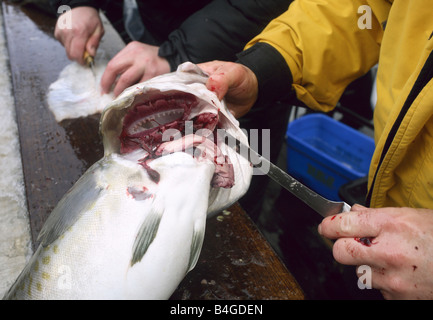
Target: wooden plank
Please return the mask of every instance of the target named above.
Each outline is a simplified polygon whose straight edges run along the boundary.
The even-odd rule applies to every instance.
[[[304,299],[303,293],[293,276],[291,275],[251,220],[240,206],[236,204],[223,213],[211,218],[207,222],[206,234],[201,256],[195,269],[187,275],[171,299],[190,299],[195,300],[202,299],[217,300],[251,299],[256,300],[265,299],[284,300],[288,299],[293,300]]]
[[[94,118],[85,120],[81,119],[64,124],[57,124],[47,105],[45,95],[50,84],[55,81],[61,70],[69,63],[61,46],[52,36],[54,20],[47,16],[43,24],[36,24],[33,19],[40,16],[3,3],[3,11],[10,58],[11,70],[20,140],[26,192],[31,224],[32,238],[34,243],[43,223],[55,205],[85,170],[91,160],[91,154],[95,158],[102,156],[102,146],[99,139],[91,139],[89,148],[95,151],[89,153],[81,152],[79,146],[74,146],[74,130],[81,129],[89,134],[84,137],[95,137],[95,129],[98,119]]]
[[[103,148],[98,134],[99,116],[95,116],[70,120],[57,123],[46,102],[46,95],[49,85],[56,80],[63,68],[70,63],[61,44],[53,37],[55,18],[31,8],[9,5],[3,2],[3,13],[9,52],[18,126],[19,130],[26,193],[30,216],[31,228],[33,242],[37,245],[37,236],[45,220],[60,199],[89,166],[101,158],[103,154]],[[100,45],[110,56],[110,47],[106,41]]]
[[[57,124],[46,103],[46,93],[50,84],[56,80],[61,70],[70,63],[67,59],[63,47],[52,37],[55,19],[31,7],[18,7],[3,2],[2,5],[9,51],[17,117],[19,130],[25,183],[33,243],[37,246],[37,235],[50,212],[65,193],[86,170],[103,155],[103,147],[98,133],[99,115],[65,121]],[[243,210],[236,205],[230,208],[231,214],[208,220],[207,231],[203,250],[196,268],[187,276],[173,296],[174,299],[303,299],[303,293],[296,281],[265,240]],[[109,54],[113,48],[106,39],[100,46]]]

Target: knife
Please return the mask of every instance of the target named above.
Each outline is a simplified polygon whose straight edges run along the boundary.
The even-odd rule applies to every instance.
[[[258,153],[225,131],[225,135],[230,139],[225,142],[239,154],[249,161],[253,166],[261,171],[305,203],[322,216],[325,217],[337,214],[343,212],[347,212],[351,210],[351,206],[344,202],[331,201],[323,197],[300,182],[288,174],[280,168]],[[250,161],[253,156],[254,162]]]
[[[93,74],[96,78],[96,74],[94,68],[94,57],[89,54],[86,49],[86,52],[85,50],[84,54],[83,58],[86,65],[87,66],[90,68],[91,68]]]

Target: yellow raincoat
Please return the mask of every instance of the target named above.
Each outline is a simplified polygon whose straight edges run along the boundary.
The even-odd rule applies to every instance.
[[[433,17],[431,0],[396,0],[392,1],[378,0],[365,1],[357,0],[295,0],[287,11],[269,24],[265,30],[248,44],[247,49],[257,43],[267,43],[280,53],[289,67],[293,82],[292,86],[300,100],[313,109],[324,111],[329,111],[335,106],[347,85],[356,78],[364,74],[375,64],[379,63],[377,79],[377,101],[374,118],[376,148],[370,169],[368,202],[371,207],[402,206],[433,209],[433,53]]]

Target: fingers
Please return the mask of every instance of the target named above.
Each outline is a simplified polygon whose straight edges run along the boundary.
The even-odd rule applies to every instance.
[[[104,33],[104,29],[98,11],[91,7],[78,7],[64,13],[58,18],[54,33],[55,38],[60,41],[65,48],[68,58],[81,64],[84,64],[83,53],[87,50],[90,55],[94,56],[98,47],[100,41]],[[64,22],[65,17],[69,17],[71,23],[71,27],[65,28]]]
[[[86,41],[87,39],[83,37],[73,37],[65,46],[66,52],[69,59],[83,65],[84,63],[84,54],[86,45]]]
[[[61,42],[65,49],[68,59],[73,61],[77,61],[78,63],[83,64],[83,57],[86,43],[87,39],[78,29],[65,29],[59,26],[60,21],[60,17],[56,26],[55,32],[54,34],[56,39]]]
[[[210,75],[206,85],[209,90],[214,92],[220,100],[224,98],[231,113],[238,118],[246,114],[251,108],[256,101],[258,96],[258,82],[256,76],[249,68],[237,63],[229,62],[214,61],[207,63],[199,64],[199,67]]]
[[[85,48],[87,51],[91,56],[95,56],[96,54],[97,49],[102,38],[105,32],[102,24],[98,25],[93,33],[87,41]]]
[[[373,251],[371,247],[376,244],[375,239],[371,239],[368,245],[364,242],[363,238],[340,238],[334,243],[333,250],[333,255],[335,260],[340,263],[346,265],[352,265],[356,266],[366,264],[371,266],[376,264],[376,259]]]
[[[114,96],[118,96],[121,93],[127,88],[132,85],[139,82],[143,74],[142,72],[136,69],[132,68],[129,69],[121,74],[117,81],[113,90],[113,92]]]
[[[333,254],[336,261],[346,265],[355,265],[366,264],[373,265],[376,260],[376,247],[372,247],[379,243],[377,238],[380,234],[384,225],[388,220],[385,215],[378,214],[375,209],[371,209],[358,205],[354,205],[351,211],[338,214],[324,219],[318,228],[319,233],[324,236],[331,239],[339,239],[334,243],[333,250]]]
[[[233,85],[233,80],[231,76],[227,71],[227,64],[221,63],[209,62],[211,63],[204,63],[199,65],[201,69],[210,75],[210,76],[206,84],[207,90],[213,91],[217,95],[218,99],[222,100],[226,94],[228,90],[229,86]]]
[[[103,93],[109,93],[112,89],[115,96],[119,95],[122,91],[131,85],[138,82],[142,78],[144,71],[140,68],[134,67],[134,60],[133,56],[129,56],[128,54],[124,54],[124,51],[121,51],[109,62],[103,75],[101,79],[101,88]]]
[[[366,208],[361,206],[354,206],[351,211],[338,214],[324,219],[318,228],[320,234],[328,238],[333,239],[344,237],[352,237],[350,238],[359,237],[361,238],[366,237],[376,237],[379,233],[383,224],[387,222],[386,216],[378,215],[375,210]]]
[[[387,253],[385,244],[382,236],[389,222],[389,216],[384,209],[374,209],[368,208],[358,205],[353,205],[352,211],[339,214],[325,218],[319,226],[318,230],[321,235],[331,239],[337,239],[333,246],[333,255],[336,261],[345,265],[367,265],[377,271],[383,269],[384,257]]]
[[[198,65],[203,71],[209,75],[214,74],[217,69],[221,67],[224,63],[223,61],[211,61],[209,62],[201,63]]]
[[[170,66],[167,60],[158,56],[159,47],[149,45],[135,41],[130,43],[115,56],[108,64],[101,79],[101,88],[103,93],[109,93],[114,85],[113,91],[115,96],[119,95],[124,89],[141,81],[145,81],[158,75],[166,73],[170,71]]]
[[[319,232],[326,237],[337,239],[333,247],[333,254],[336,261],[342,264],[364,266],[365,270],[369,270],[369,275],[373,287],[381,290],[385,298],[398,298],[429,297],[433,296],[433,282],[429,282],[433,263],[429,260],[430,244],[433,240],[431,233],[433,226],[433,210],[409,208],[365,208],[361,206],[353,206],[351,212],[343,213],[324,219],[319,227]]]
[[[127,70],[131,63],[129,60],[120,60],[116,58],[118,56],[115,56],[107,65],[107,66],[102,76],[100,84],[103,93],[109,93],[119,74],[121,74],[126,70]]]

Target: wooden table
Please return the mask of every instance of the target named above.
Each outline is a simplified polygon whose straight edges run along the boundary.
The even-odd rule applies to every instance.
[[[50,84],[56,80],[61,70],[71,62],[67,60],[63,47],[52,37],[56,17],[49,16],[33,7],[19,7],[2,2],[2,6],[11,66],[11,71],[20,139],[25,184],[33,244],[37,246],[36,238],[45,220],[60,199],[89,166],[101,158],[103,154],[103,147],[98,133],[99,115],[57,123],[46,104],[46,93]],[[173,295],[171,299],[304,299],[303,292],[293,277],[240,206],[236,204],[227,212],[208,219],[205,240],[200,258],[195,269],[190,272]],[[107,52],[112,48],[110,35],[105,35],[102,45]]]

